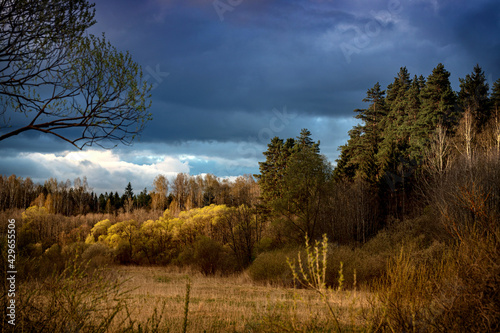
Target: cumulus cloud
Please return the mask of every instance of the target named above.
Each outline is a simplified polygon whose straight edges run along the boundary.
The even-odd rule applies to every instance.
[[[68,179],[72,180],[86,176],[90,185],[96,193],[102,193],[112,191],[122,192],[129,180],[138,191],[146,187],[150,188],[155,177],[160,174],[172,177],[181,172],[189,173],[190,168],[188,162],[184,162],[177,158],[169,156],[164,156],[156,162],[149,164],[136,164],[122,160],[119,155],[112,151],[84,150],[86,151],[66,151],[59,153],[20,153],[15,158],[15,164],[11,163],[7,165],[3,160],[0,165],[3,169],[14,168],[12,172],[19,176],[30,177],[36,182],[42,183],[50,177],[57,177],[59,181]],[[23,175],[19,170],[30,171],[27,175]]]

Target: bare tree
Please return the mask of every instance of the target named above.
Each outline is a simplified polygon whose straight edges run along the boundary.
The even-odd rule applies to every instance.
[[[463,145],[462,148],[458,147],[457,148],[466,158],[467,163],[470,168],[472,162],[473,148],[473,142],[475,135],[475,125],[473,115],[470,109],[471,108],[467,108],[464,113],[459,125],[459,139]]]
[[[167,204],[167,199],[169,183],[168,179],[163,175],[159,175],[154,179],[153,186],[154,188],[151,194],[152,200],[152,208],[155,212],[164,210]]]
[[[134,137],[143,130],[145,123],[152,118],[147,111],[150,105],[149,98],[150,85],[142,81],[142,71],[128,53],[118,52],[104,37],[85,36],[86,29],[95,23],[93,6],[84,0],[67,1],[63,0],[0,0],[0,87],[0,115],[4,119],[0,125],[0,141],[27,131],[37,131],[53,135],[72,144],[79,149],[96,144],[100,146],[114,146],[118,143],[130,144]]]
[[[428,151],[427,158],[427,165],[430,171],[441,175],[445,172],[449,165],[449,161],[450,145],[446,129],[440,122],[436,128],[435,132],[431,135],[430,147]]]

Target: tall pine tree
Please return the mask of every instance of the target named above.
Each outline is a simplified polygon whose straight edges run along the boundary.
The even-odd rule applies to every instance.
[[[422,147],[428,147],[430,142],[429,139],[439,123],[447,129],[452,129],[458,122],[458,117],[456,105],[456,96],[452,89],[451,84],[449,80],[450,74],[444,67],[444,65],[440,63],[433,69],[432,73],[428,76],[425,87],[421,90],[421,109],[417,121],[419,131],[418,135],[422,142]]]
[[[354,127],[349,133],[350,138],[347,144],[341,147],[341,152],[340,157],[337,161],[337,167],[335,173],[336,178],[345,178],[352,180],[357,177],[365,180],[372,184],[376,183],[378,171],[375,157],[379,149],[381,139],[380,135],[382,122],[385,118],[387,113],[385,102],[385,92],[377,81],[373,88],[368,89],[366,96],[362,101],[370,104],[367,109],[356,109],[356,118],[360,120],[361,124]]]
[[[407,122],[406,95],[411,83],[410,76],[406,67],[402,67],[392,83],[388,85],[386,101],[387,101],[388,113],[384,120],[383,125],[382,141],[380,145],[380,149],[377,155],[377,161],[380,172],[385,173],[390,169],[392,173],[391,165],[397,164],[397,161],[401,159],[399,155],[404,155],[403,151],[406,147],[408,138],[404,133],[409,131],[403,129]]]
[[[463,112],[470,111],[476,125],[475,131],[479,132],[482,130],[489,119],[491,114],[491,110],[489,104],[489,100],[488,96],[489,86],[486,80],[485,75],[480,66],[476,65],[471,74],[467,74],[464,79],[460,78],[460,91],[458,95],[460,106]]]

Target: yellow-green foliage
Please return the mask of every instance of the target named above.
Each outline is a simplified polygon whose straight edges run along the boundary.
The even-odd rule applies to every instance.
[[[197,208],[180,212],[178,217],[167,219],[168,229],[171,230],[173,238],[185,244],[189,244],[193,243],[198,235],[212,236],[214,228],[215,228],[224,215],[229,213],[231,209],[224,205],[215,205],[214,204],[201,208]]]
[[[201,208],[197,208],[181,212],[175,218],[168,209],[164,213],[159,219],[143,221],[129,220],[112,223],[107,219],[98,222],[92,229],[86,240],[88,244],[99,242],[104,244],[114,251],[119,261],[124,263],[128,262],[167,263],[187,246],[191,246],[200,236],[215,238],[219,224],[236,208],[230,208],[224,205],[212,205]]]
[[[25,222],[27,223],[31,223],[38,220],[45,218],[48,216],[48,210],[44,207],[34,206],[30,206],[32,207],[27,208],[25,212],[22,213],[22,217]]]
[[[25,210],[22,215],[23,224],[19,231],[19,245],[27,245],[31,243],[43,243],[44,247],[48,247],[53,244],[44,244],[48,243],[47,238],[54,238],[55,235],[51,235],[50,230],[51,225],[48,220],[49,215],[48,211],[45,207],[33,206]]]
[[[91,230],[91,232],[87,238],[86,239],[86,243],[91,244],[95,243],[96,241],[100,240],[100,237],[105,238],[108,232],[108,228],[111,227],[112,223],[109,219],[105,219],[105,220],[100,221],[94,225],[94,226]]]
[[[137,232],[138,226],[137,222],[133,220],[128,220],[130,221],[125,221],[116,223],[112,225],[108,228],[107,235],[103,240],[109,246],[114,249],[116,249],[121,246],[126,245],[131,246],[133,239],[137,236]]]

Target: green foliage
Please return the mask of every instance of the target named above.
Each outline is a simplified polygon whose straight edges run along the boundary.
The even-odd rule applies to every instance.
[[[268,150],[263,154],[267,157],[265,162],[260,162],[260,168],[261,174],[258,178],[264,204],[271,212],[273,221],[278,222],[290,239],[297,241],[303,238],[305,234],[317,236],[321,217],[320,213],[332,175],[331,166],[324,156],[319,154],[319,142],[315,143],[310,137],[311,133],[304,128],[296,139],[288,139],[285,145],[280,138],[274,138],[268,146]]]
[[[147,110],[150,106],[150,86],[143,81],[141,67],[133,61],[129,53],[121,53],[103,38],[85,34],[86,30],[95,23],[93,5],[85,1],[75,1],[70,4],[64,1],[53,0],[39,2],[19,1],[2,7],[0,19],[12,22],[0,34],[2,44],[8,43],[9,47],[1,50],[0,59],[8,65],[0,76],[0,94],[7,104],[6,112],[22,112],[28,119],[26,125],[18,127],[14,130],[0,133],[0,141],[29,130],[34,130],[53,135],[70,143],[80,149],[88,145],[114,145],[118,142],[129,144],[151,118],[151,114]],[[69,128],[78,129],[81,131],[64,131]]]
[[[460,90],[458,94],[460,105],[463,111],[468,110],[472,113],[475,121],[477,130],[480,132],[491,116],[490,102],[488,96],[489,85],[486,81],[485,75],[480,66],[476,65],[471,74],[467,74],[465,78],[460,80]]]
[[[289,139],[285,142],[281,139],[275,136],[268,145],[268,149],[263,153],[267,160],[259,163],[260,174],[256,175],[261,191],[262,199],[266,202],[280,198],[284,191],[282,183],[286,168],[287,163],[287,159],[291,154],[295,143],[294,139]]]
[[[248,269],[248,272],[253,281],[261,283],[269,283],[274,285],[287,286],[293,286],[293,277],[292,272],[287,264],[287,258],[296,254],[296,251],[289,249],[281,249],[262,253],[257,257]]]

